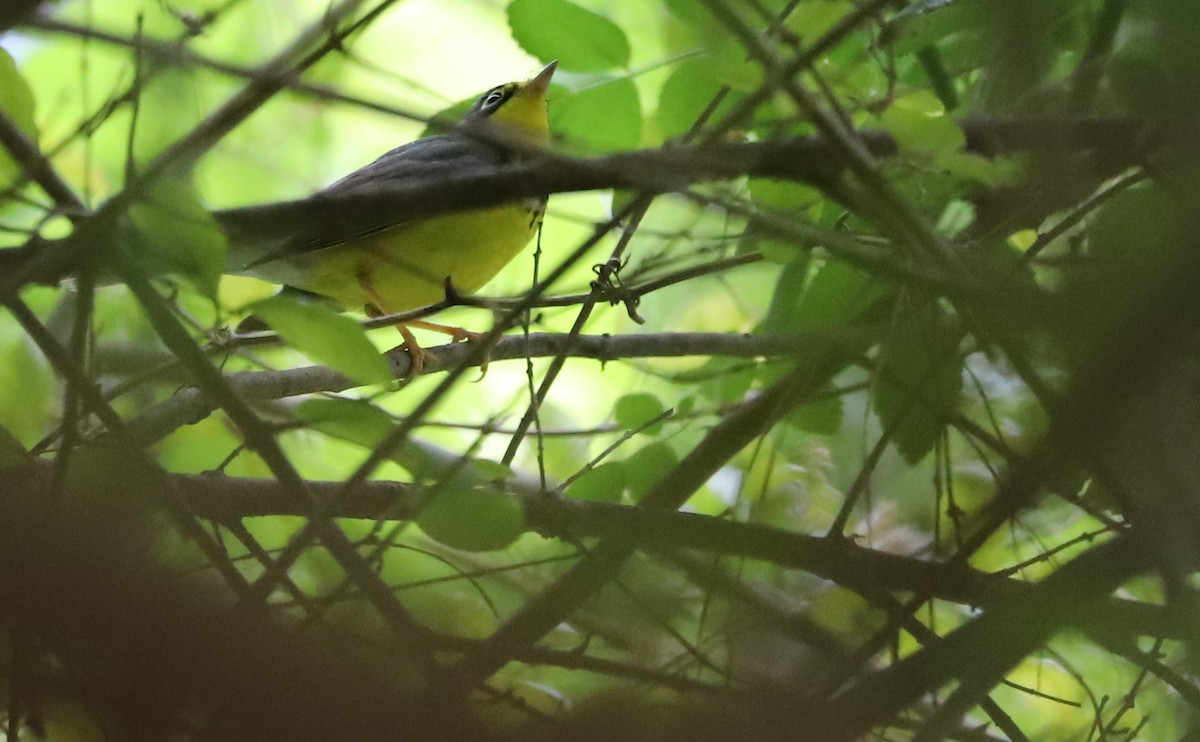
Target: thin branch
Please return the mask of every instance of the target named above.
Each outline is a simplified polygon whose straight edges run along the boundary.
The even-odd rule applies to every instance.
[[[725,356],[749,358],[785,357],[817,353],[832,346],[850,345],[874,335],[874,327],[862,327],[791,335],[736,335],[720,333],[662,333],[620,336],[594,335],[569,336],[555,333],[534,333],[527,336],[505,337],[491,347],[486,360],[491,363],[562,354],[605,362],[636,358],[703,356]],[[281,371],[232,373],[226,376],[226,382],[239,397],[246,400],[276,399],[310,393],[342,391],[357,386],[357,382],[324,366],[311,366]],[[215,403],[201,389],[189,388],[147,409],[127,424],[135,440],[147,445],[164,437],[183,425],[198,422],[216,409]],[[484,359],[472,359],[469,344],[449,344],[428,349],[432,356],[425,369],[426,375],[480,365]],[[393,350],[386,355],[393,377],[404,378],[409,372],[411,359],[405,351]]]

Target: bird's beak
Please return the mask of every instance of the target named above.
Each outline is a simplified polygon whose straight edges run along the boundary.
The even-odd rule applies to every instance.
[[[536,93],[545,95],[557,66],[557,60],[553,60],[548,64],[535,76],[528,81],[527,87]]]

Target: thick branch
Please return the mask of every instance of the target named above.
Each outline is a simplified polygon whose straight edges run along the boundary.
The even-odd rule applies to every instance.
[[[874,591],[921,592],[941,600],[978,607],[1033,589],[1033,584],[960,565],[940,563],[866,548],[848,540],[816,537],[759,524],[744,523],[695,514],[574,500],[529,490],[517,496],[524,509],[528,530],[550,537],[617,539],[651,551],[693,550],[709,554],[757,559],[782,567],[808,572],[865,595]],[[168,475],[198,517],[221,521],[270,516],[304,516],[305,510],[277,480],[173,474]],[[348,490],[343,482],[311,481],[307,484],[317,502],[334,502],[333,518],[404,520],[413,517],[420,503],[411,484],[391,481],[369,481]],[[1107,610],[1082,623],[1114,637],[1131,633],[1172,638],[1188,635],[1187,618],[1138,601],[1111,599]],[[37,474],[49,477],[50,465],[38,463]]]
[[[803,137],[768,142],[720,143],[623,153],[594,158],[573,158],[547,153],[531,160],[447,177],[446,173],[426,180],[414,179],[373,192],[356,191],[352,194],[322,194],[295,201],[273,203],[216,212],[219,220],[228,230],[249,235],[261,230],[274,231],[272,224],[305,224],[311,234],[345,234],[379,222],[383,213],[390,224],[413,218],[483,207],[554,193],[619,188],[656,192],[676,192],[701,182],[749,176],[797,181],[828,188],[841,174],[842,164],[827,141],[819,138]],[[1135,119],[1077,119],[989,120],[963,121],[969,151],[990,155],[1021,151],[1100,151],[1109,166],[1134,163],[1154,148],[1195,149],[1200,143],[1193,133],[1200,125],[1194,119],[1152,123]],[[898,151],[896,143],[887,133],[866,131],[856,134],[872,154],[889,157]],[[52,282],[61,279],[67,261],[45,261],[56,266],[31,276],[33,280]],[[0,268],[9,268],[29,258],[18,251],[0,254]]]

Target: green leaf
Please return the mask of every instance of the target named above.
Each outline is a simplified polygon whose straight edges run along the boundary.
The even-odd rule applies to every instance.
[[[692,0],[665,0],[664,5],[672,15],[695,29],[700,34],[705,36],[718,37],[727,32],[712,14],[703,5]]]
[[[682,135],[691,130],[722,88],[713,61],[707,58],[689,59],[679,65],[665,81],[660,91],[656,120],[662,139],[668,139]],[[724,116],[743,96],[739,93],[731,91],[724,95],[719,105],[708,117],[705,123],[711,125],[722,120]]]
[[[704,5],[693,0],[666,0],[665,5],[673,17],[679,19],[687,32],[676,46],[679,50],[694,53],[699,46],[705,53],[705,64],[709,65],[717,85],[727,85],[736,91],[747,92],[755,90],[763,81],[761,67],[748,57],[743,46],[716,18]],[[668,22],[665,26],[667,33],[672,33],[676,27]],[[708,104],[706,98],[701,105]]]
[[[811,261],[809,253],[804,253],[783,267],[776,283],[766,317],[761,326],[764,333],[793,331],[797,321],[797,316],[808,280],[809,269]]]
[[[300,301],[288,296],[279,295],[252,304],[249,308],[253,313],[260,316],[292,347],[318,363],[326,365],[346,375],[361,384],[383,383],[392,379],[387,362],[367,337],[364,330],[357,322],[318,303]]]
[[[211,214],[203,205],[191,184],[181,179],[167,178],[158,182],[151,193],[131,206],[128,215],[141,238],[140,249],[145,252],[140,256],[148,263],[150,273],[164,272],[181,274],[191,281],[201,293],[211,298],[216,296],[217,286],[226,264],[227,239]]]
[[[625,34],[618,26],[606,18],[565,0],[514,0],[508,6],[508,21],[513,37],[522,48],[542,61],[558,59],[561,69],[588,72],[598,72],[628,65],[630,55],[630,46]]]
[[[655,395],[648,393],[636,393],[623,396],[616,401],[614,409],[614,415],[618,425],[627,430],[636,430],[663,414],[665,408],[663,404]],[[642,431],[649,435],[657,435],[661,430],[662,424],[660,422]]]
[[[881,352],[874,398],[874,407],[885,428],[893,431],[893,440],[905,459],[912,463],[920,461],[932,448],[941,430],[947,413],[956,407],[961,389],[962,378],[961,363],[957,349],[960,333],[949,326],[948,319],[931,303],[914,311],[906,311],[903,318],[888,337]]]
[[[797,5],[785,22],[785,27],[797,34],[804,45],[810,45],[822,38],[825,34],[846,16],[855,11],[854,5],[846,0],[808,0]]]
[[[439,490],[422,508],[416,522],[425,533],[442,544],[465,551],[489,551],[501,549],[513,543],[524,531],[525,521],[523,509],[517,499],[487,487]]]
[[[748,181],[751,197],[756,205],[773,210],[792,212],[805,212],[810,221],[817,222],[821,217],[825,201],[824,195],[816,188],[800,183],[762,178],[752,178]]]
[[[678,464],[678,457],[670,446],[661,442],[644,447],[624,462],[626,470],[627,486],[636,501],[640,501],[660,480]]]
[[[641,141],[642,121],[639,96],[631,78],[617,78],[596,84],[571,95],[558,97],[549,108],[550,126],[557,136],[563,137],[568,144],[589,153],[600,153],[637,148]]]
[[[937,42],[949,35],[963,31],[976,32],[982,30],[986,19],[983,7],[989,0],[920,0],[908,6],[894,17],[885,30],[884,42],[895,45],[896,53],[900,55],[910,54]]]
[[[616,189],[613,191],[610,212],[614,216],[623,212],[635,201],[643,194],[638,191],[623,189]]]
[[[958,178],[973,181],[993,189],[1019,184],[1026,175],[1025,156],[1011,156],[990,158],[976,153],[943,151],[937,154],[933,164]]]
[[[698,391],[707,398],[720,404],[736,403],[743,400],[758,376],[759,370],[758,364],[742,359],[723,357],[711,357],[700,368],[693,372],[693,376],[704,379]]]
[[[34,120],[35,103],[31,88],[20,74],[12,57],[5,49],[0,48],[0,108],[33,143],[38,143],[38,131]],[[10,157],[7,149],[0,147],[0,191],[8,187],[21,177],[21,166]]]
[[[947,204],[935,227],[937,233],[950,237],[954,237],[966,230],[975,221],[976,215],[974,206],[969,202],[956,199]]]
[[[392,419],[380,409],[366,402],[348,399],[327,398],[306,400],[296,407],[293,414],[310,428],[335,438],[348,441],[367,448],[374,448],[396,427]]]
[[[809,254],[803,251],[802,247],[794,242],[774,239],[767,239],[763,240],[743,240],[744,252],[759,252],[767,261],[785,266],[794,262],[808,260]]]
[[[52,368],[31,340],[24,336],[9,336],[0,348],[0,389],[21,389],[20,394],[0,394],[0,423],[6,426],[18,439],[31,445],[42,437],[48,428],[54,424],[60,414],[59,408],[60,402],[56,395],[56,376]]]
[[[431,116],[427,125],[420,134],[420,138],[445,134],[461,122],[463,118],[476,102],[476,96],[455,103]],[[551,85],[550,91],[560,89],[560,86]]]
[[[566,496],[573,499],[602,502],[618,502],[624,490],[626,479],[626,467],[624,462],[607,462],[599,465],[582,475],[567,487]]]
[[[830,396],[826,398],[804,404],[798,406],[787,415],[786,422],[801,430],[821,435],[834,435],[839,431],[843,418],[844,410],[842,397],[836,396]]]
[[[946,152],[959,152],[965,145],[965,135],[952,119],[942,115],[934,115],[915,109],[898,106],[893,106],[885,111],[881,117],[882,124],[894,137],[902,152],[922,154],[936,154]]]
[[[744,46],[731,36],[726,34],[710,45],[710,56],[719,82],[737,91],[749,93],[758,89],[764,82],[762,67],[746,54]]]
[[[858,318],[874,306],[886,292],[885,288],[866,275],[844,262],[831,260],[825,263],[813,277],[806,290],[794,315],[791,330],[798,331],[832,329],[843,326]]]
[[[307,399],[294,409],[293,414],[309,428],[336,439],[347,441],[372,450],[396,429],[396,423],[388,414],[366,401],[342,398]],[[510,478],[513,473],[508,467],[485,459],[470,459],[465,461],[418,439],[409,438],[389,454],[388,459],[406,469],[416,482],[438,481],[440,487],[470,487]]]
[[[470,465],[474,472],[481,480],[488,481],[502,481],[510,478],[515,474],[510,467],[498,462],[487,459],[471,459]]]

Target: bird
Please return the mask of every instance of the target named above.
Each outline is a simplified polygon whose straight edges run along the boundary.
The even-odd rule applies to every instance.
[[[540,227],[546,200],[539,198],[468,211],[394,219],[384,213],[374,214],[368,223],[351,223],[319,213],[338,201],[441,178],[451,178],[514,161],[549,144],[547,92],[557,64],[553,60],[528,81],[497,85],[480,96],[453,129],[399,146],[306,199],[288,203],[286,213],[268,204],[215,211],[213,215],[228,239],[227,272],[250,276],[330,300],[347,310],[361,310],[370,315],[391,314],[433,304],[453,292],[470,295],[481,288],[522,251]],[[430,357],[408,329],[414,327],[449,333],[455,341],[479,337],[463,329],[422,321],[397,324],[412,362],[411,375],[419,374]]]

